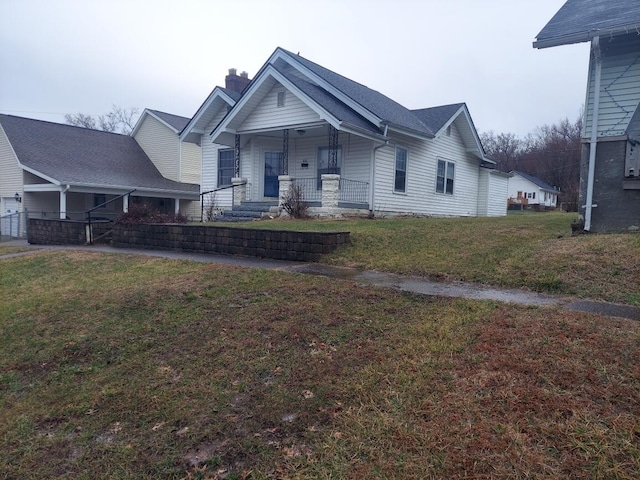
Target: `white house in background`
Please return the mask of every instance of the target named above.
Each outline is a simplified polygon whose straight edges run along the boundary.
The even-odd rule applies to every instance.
[[[554,209],[557,205],[557,199],[560,192],[556,188],[533,176],[522,172],[512,171],[510,175],[508,187],[508,202],[509,208],[518,208],[522,209],[527,208]]]
[[[93,216],[112,218],[127,210],[129,203],[145,201],[168,213],[177,212],[191,204],[197,205],[199,200],[199,184],[182,182],[164,177],[135,139],[130,136],[14,116],[0,114],[0,197],[2,212],[11,209],[21,212],[28,210],[30,217],[38,217],[84,219],[86,211],[113,199],[114,201],[94,212]],[[124,195],[134,190],[130,195]]]
[[[160,172],[162,176],[173,181],[194,184],[200,184],[201,172],[201,150],[199,144],[181,141],[179,134],[189,122],[189,118],[149,109],[145,109],[138,120],[131,134]],[[187,216],[195,218],[200,216],[200,201],[183,202],[179,210]]]
[[[276,213],[278,203],[292,186],[300,186],[312,214],[327,216],[348,214],[462,216],[506,216],[508,175],[491,168],[495,163],[486,157],[465,103],[415,110],[410,110],[378,92],[278,47],[240,95],[216,88],[181,133],[180,139],[202,144],[202,191],[231,187],[216,193],[218,206],[224,209],[238,208],[245,202],[270,204]]]

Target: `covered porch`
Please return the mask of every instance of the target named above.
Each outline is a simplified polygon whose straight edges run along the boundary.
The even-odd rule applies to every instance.
[[[280,213],[283,201],[294,187],[299,190],[311,216],[367,215],[371,207],[373,168],[373,159],[375,143],[372,139],[357,135],[351,132],[340,131],[330,124],[320,122],[287,128],[252,132],[238,132],[233,137],[234,149],[219,151],[220,168],[224,168],[225,157],[231,165],[232,205],[238,206],[245,202],[278,202]]]

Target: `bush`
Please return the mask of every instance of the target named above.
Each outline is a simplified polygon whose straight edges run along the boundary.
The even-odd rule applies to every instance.
[[[162,213],[157,209],[153,208],[149,203],[141,203],[130,206],[129,211],[123,214],[116,220],[116,224],[130,225],[141,224],[179,223],[187,223],[187,217],[179,213],[177,214],[168,214]]]
[[[308,207],[304,199],[302,188],[298,185],[291,185],[291,186],[287,194],[282,198],[282,206],[284,209],[291,217],[299,219],[308,217],[307,211]]]

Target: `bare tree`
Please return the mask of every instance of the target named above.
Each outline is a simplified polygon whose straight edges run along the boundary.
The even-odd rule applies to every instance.
[[[514,133],[504,133],[496,134],[492,131],[481,133],[480,138],[487,156],[496,162],[496,168],[503,171],[509,171],[518,169],[518,161],[524,150],[524,143]]]
[[[139,111],[138,108],[132,107],[129,109],[113,105],[111,111],[106,114],[96,117],[86,114],[81,113],[75,114],[65,114],[65,121],[67,124],[86,128],[96,129],[108,132],[122,133],[127,135],[131,133],[135,124],[135,120]]]

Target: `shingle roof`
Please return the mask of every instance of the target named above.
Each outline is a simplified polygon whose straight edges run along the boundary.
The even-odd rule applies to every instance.
[[[636,0],[568,0],[547,24],[538,35],[533,47],[542,48],[566,44],[590,41],[593,36],[600,35],[615,35],[635,31],[640,28],[640,1]]]
[[[344,123],[351,125],[376,134],[382,134],[379,128],[375,126],[328,92],[320,87],[310,82],[286,62],[282,60],[277,60],[273,65],[274,68],[310,98],[336,118]]]
[[[187,124],[191,120],[188,118],[168,113],[156,110],[146,109],[151,112],[170,125],[178,132],[182,131]]]
[[[382,94],[363,85],[336,73],[289,51],[280,49],[285,53],[348,97],[362,106],[386,123],[424,134],[428,136],[433,136],[434,132],[417,118],[410,110]]]
[[[559,190],[534,176],[518,171],[511,172],[519,175],[540,187],[540,188],[554,192],[559,192]]]
[[[0,114],[0,122],[21,164],[30,169],[64,184],[79,185],[93,185],[160,190],[167,190],[179,193],[198,194],[199,185],[172,181],[163,177],[135,140],[130,136],[8,115]]]
[[[420,120],[434,132],[438,132],[465,103],[457,103],[453,104],[440,106],[415,110],[412,110],[412,113],[417,116]]]
[[[222,87],[215,87],[218,88],[226,94],[233,100],[237,102],[237,100],[239,100],[242,95],[242,94],[233,90]]]

